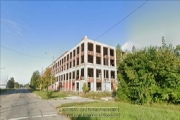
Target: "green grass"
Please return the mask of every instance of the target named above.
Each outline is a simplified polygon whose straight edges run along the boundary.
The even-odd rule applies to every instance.
[[[120,116],[118,117],[71,117],[71,120],[180,120],[180,105],[168,105],[164,103],[162,104],[143,105],[137,105],[121,102],[106,102],[108,101],[104,102],[97,102],[79,103],[72,103],[64,104],[58,107],[57,108],[59,112],[63,112],[61,110],[62,107],[76,107],[74,108],[81,107],[85,107],[89,108],[90,107],[118,107],[119,109]],[[92,112],[92,114],[96,114],[98,112]],[[69,112],[64,112],[64,114],[67,114]],[[73,112],[75,113],[76,112],[77,114],[77,111]],[[73,113],[72,111],[71,113]]]
[[[111,93],[109,92],[89,92],[85,94],[82,94],[79,96],[92,99],[98,99],[99,100],[103,97],[110,97],[111,95]]]
[[[46,96],[47,92],[46,90],[39,91],[41,90],[29,90],[33,93],[34,93],[39,96],[43,99],[48,99],[47,94]],[[52,91],[52,97],[50,98],[62,98],[68,96],[65,94],[60,92]]]

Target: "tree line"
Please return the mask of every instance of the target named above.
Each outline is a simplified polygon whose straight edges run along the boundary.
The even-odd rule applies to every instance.
[[[14,77],[11,77],[8,81],[6,87],[7,88],[19,88],[23,87],[23,85],[18,83],[19,82],[15,82]]]
[[[164,39],[162,39],[162,44],[160,47],[156,46],[149,46],[139,50],[134,47],[133,48],[131,52],[126,52],[123,56],[118,53],[122,54],[122,50],[119,48],[119,44],[116,48],[117,58],[118,75],[117,76],[118,86],[117,95],[120,100],[126,100],[132,102],[130,103],[141,104],[147,103],[149,104],[155,102],[180,103],[180,45],[178,45],[174,49],[171,44],[167,46]]]
[[[55,80],[54,74],[53,76],[51,73],[51,69],[49,68],[47,68],[44,73],[40,75],[40,72],[37,70],[33,72],[30,82],[30,85],[29,86],[34,89],[40,89],[40,90],[44,89],[48,90],[48,86],[52,85],[51,84],[51,79],[53,84]]]

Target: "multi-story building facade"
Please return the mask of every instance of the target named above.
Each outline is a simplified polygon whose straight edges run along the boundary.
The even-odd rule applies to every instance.
[[[109,91],[109,92],[116,88],[116,78],[117,74],[116,65],[116,52],[115,47],[110,46],[99,42],[88,39],[86,35],[76,46],[69,51],[66,52],[62,55],[49,66],[52,70],[53,73],[55,77],[55,82],[53,85],[53,89],[57,90],[74,91],[82,91],[82,87],[85,82],[88,86],[90,91]]]

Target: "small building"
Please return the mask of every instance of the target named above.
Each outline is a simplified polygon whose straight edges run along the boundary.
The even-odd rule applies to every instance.
[[[69,51],[68,51],[63,54],[49,66],[52,70],[53,73],[55,77],[55,83],[53,83],[52,87],[54,90],[75,91],[82,91],[82,87],[85,82],[88,86],[90,91],[106,91],[110,92],[114,89],[116,89],[116,78],[117,74],[116,63],[116,51],[115,47],[110,46],[99,42],[88,39],[86,35],[76,46]]]

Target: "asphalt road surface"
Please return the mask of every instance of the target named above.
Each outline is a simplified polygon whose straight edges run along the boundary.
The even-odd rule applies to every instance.
[[[60,115],[58,115],[56,110],[54,106],[47,101],[46,100],[42,100],[32,93],[25,89],[18,89],[16,90],[12,90],[0,95],[0,120],[69,120],[65,117]]]

